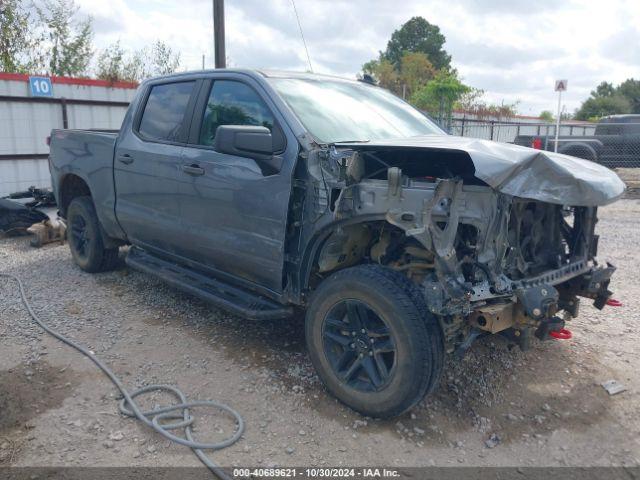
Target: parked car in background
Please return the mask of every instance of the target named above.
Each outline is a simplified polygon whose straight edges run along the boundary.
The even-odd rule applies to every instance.
[[[597,308],[603,308],[611,295],[608,286],[615,267],[598,261],[597,208],[619,199],[625,186],[613,171],[587,161],[503,143],[449,136],[408,104],[383,89],[360,82],[319,75],[222,69],[172,75],[143,82],[118,133],[56,129],[51,134],[50,171],[61,216],[67,220],[69,245],[75,262],[88,273],[114,268],[120,246],[129,245],[126,263],[242,317],[257,320],[275,319],[290,315],[298,307],[306,310],[305,331],[310,358],[328,390],[351,408],[369,416],[388,417],[407,411],[438,385],[447,351],[462,354],[482,335],[501,333],[524,349],[535,339],[569,338],[564,323],[578,315],[579,296],[592,300]]]
[[[558,140],[558,152],[596,162],[610,168],[621,167],[640,167],[640,115],[615,115],[603,118],[598,122],[593,136],[560,136]],[[521,145],[543,150],[554,151],[555,141],[555,135],[520,135],[515,138],[514,144]]]

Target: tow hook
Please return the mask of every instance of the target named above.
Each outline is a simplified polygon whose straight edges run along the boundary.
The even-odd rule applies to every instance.
[[[571,339],[572,337],[572,332],[565,328],[561,328],[560,330],[553,330],[549,332],[549,336],[559,340],[564,340]]]
[[[610,298],[606,301],[606,305],[608,306],[615,307],[621,307],[623,306],[622,302],[616,299]]]
[[[548,319],[541,321],[539,326],[535,332],[535,336],[541,341],[548,340],[549,337],[556,338],[560,338],[553,334],[566,330],[568,333],[568,330],[564,329],[564,320],[559,317],[555,316]]]

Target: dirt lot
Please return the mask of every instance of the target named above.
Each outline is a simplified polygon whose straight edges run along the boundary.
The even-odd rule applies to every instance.
[[[544,466],[638,465],[640,461],[640,354],[639,345],[640,279],[637,250],[640,237],[640,200],[629,199],[603,209],[599,226],[601,254],[619,267],[612,287],[625,306],[598,311],[584,301],[581,317],[569,324],[575,338],[569,341],[535,342],[532,350],[522,354],[499,338],[480,340],[462,360],[449,359],[439,391],[408,414],[392,421],[368,420],[340,405],[322,389],[305,352],[301,319],[257,323],[230,316],[123,266],[115,272],[93,275],[83,273],[73,265],[66,245],[32,249],[25,238],[0,240],[0,270],[21,275],[34,306],[44,320],[89,347],[110,364],[129,386],[136,387],[151,383],[177,384],[192,399],[214,399],[228,403],[240,411],[248,424],[243,440],[212,456],[225,466],[452,465]],[[20,305],[15,285],[0,278],[0,465],[41,466],[82,465],[95,466],[200,465],[187,448],[173,445],[138,422],[118,415],[114,388],[91,363],[36,328]],[[196,434],[220,438],[232,431],[231,422],[207,414],[198,420]],[[629,390],[610,397],[599,384],[611,378],[622,382]]]

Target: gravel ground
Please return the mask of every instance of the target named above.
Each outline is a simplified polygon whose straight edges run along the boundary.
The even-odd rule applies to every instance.
[[[640,456],[638,313],[640,309],[640,271],[635,250],[640,233],[640,200],[623,200],[602,210],[598,230],[601,235],[600,253],[619,267],[611,286],[625,306],[598,311],[584,301],[580,318],[570,324],[573,340],[537,343],[525,354],[497,337],[477,342],[463,360],[448,358],[445,376],[437,392],[403,417],[388,421],[363,418],[337,402],[325,392],[308,361],[300,318],[257,323],[229,315],[123,266],[112,273],[89,275],[74,267],[67,246],[50,245],[38,250],[29,247],[28,238],[0,239],[0,270],[21,275],[36,310],[46,322],[97,352],[131,388],[153,383],[177,384],[191,399],[213,399],[230,404],[242,413],[248,425],[244,436],[237,444],[212,456],[224,466],[454,465],[537,466],[580,466],[639,465]],[[200,465],[189,449],[173,445],[138,422],[118,415],[115,389],[90,362],[42,332],[25,314],[14,284],[0,278],[0,465],[37,466],[103,466]],[[234,426],[224,418],[201,412],[194,435],[218,440],[230,433]],[[623,382],[628,391],[610,397],[599,384],[611,378]],[[161,403],[163,398],[150,398],[148,405]]]

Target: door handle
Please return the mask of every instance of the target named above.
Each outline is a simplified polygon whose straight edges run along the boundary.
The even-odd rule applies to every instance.
[[[197,165],[193,164],[194,165],[182,165],[182,171],[190,175],[195,176],[199,176],[204,175],[205,171],[203,168]]]
[[[133,163],[134,160],[135,159],[128,154],[125,154],[117,157],[120,162],[124,164],[129,164]]]

